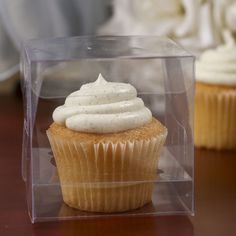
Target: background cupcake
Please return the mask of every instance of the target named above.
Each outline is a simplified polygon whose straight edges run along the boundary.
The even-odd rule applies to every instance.
[[[82,86],[80,90],[73,93],[67,97],[64,105],[57,108],[53,114],[54,123],[50,127],[47,133],[56,161],[64,201],[69,206],[83,210],[102,212],[116,212],[125,211],[138,208],[151,201],[152,190],[156,175],[158,161],[161,149],[164,143],[167,134],[167,130],[160,122],[153,118],[149,109],[145,107],[143,101],[137,97],[137,93],[135,88],[129,84],[106,82],[100,75],[97,81]]]
[[[195,145],[198,147],[202,147],[218,149],[236,149],[236,140],[235,136],[236,130],[236,59],[236,45],[223,45],[215,49],[204,52],[196,63],[196,81],[197,79],[196,87],[195,110]]]

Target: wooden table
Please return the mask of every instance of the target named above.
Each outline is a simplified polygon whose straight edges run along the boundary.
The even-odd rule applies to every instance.
[[[195,217],[181,216],[142,217],[132,218],[119,218],[56,222],[31,224],[27,211],[25,197],[25,190],[24,183],[21,178],[21,152],[23,112],[21,99],[13,96],[2,96],[0,99],[0,107],[1,111],[0,120],[0,205],[0,236],[15,236],[42,235],[46,236],[61,235],[123,235],[143,235],[147,236],[152,235],[163,235],[200,236],[223,235],[227,236],[236,235],[236,152],[218,152],[202,150],[196,150],[195,167],[195,197],[196,213]]]

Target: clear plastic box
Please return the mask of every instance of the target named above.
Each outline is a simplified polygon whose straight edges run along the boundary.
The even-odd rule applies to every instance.
[[[21,69],[23,77],[24,111],[25,109],[22,163],[22,175],[26,184],[28,208],[32,222],[68,219],[79,219],[92,217],[153,215],[194,214],[194,157],[193,134],[194,88],[194,57],[170,39],[144,36],[98,37],[85,37],[60,38],[28,41],[23,45]],[[107,80],[132,84],[138,90],[138,96],[142,98],[145,104],[152,112],[153,116],[162,122],[168,129],[168,136],[161,154],[155,179],[153,181],[152,202],[134,210],[116,213],[105,213],[81,211],[68,206],[63,202],[60,184],[55,162],[46,132],[52,122],[52,113],[57,106],[64,104],[65,98],[72,92],[79,89],[85,83],[94,82],[100,72]],[[142,179],[134,181],[123,182],[117,183],[123,186],[142,183],[146,181]],[[135,198],[136,193],[131,191],[129,199]],[[114,184],[106,182],[108,188]]]

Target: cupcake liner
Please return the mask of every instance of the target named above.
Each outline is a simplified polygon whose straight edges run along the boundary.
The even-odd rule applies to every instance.
[[[203,147],[217,149],[219,150],[224,149],[236,149],[236,141],[235,137],[236,129],[236,92],[231,90],[227,91],[224,88],[224,91],[220,92],[201,91],[197,91],[196,95],[195,104],[195,129],[194,127],[195,135],[195,145],[198,147]]]
[[[156,178],[157,167],[161,149],[167,136],[163,135],[146,140],[113,143],[109,142],[104,143],[80,142],[75,140],[66,140],[61,137],[51,133],[49,128],[47,133],[57,165],[61,186],[64,203],[70,206],[81,210],[99,212],[120,212],[138,208],[151,201],[151,198],[154,182]]]

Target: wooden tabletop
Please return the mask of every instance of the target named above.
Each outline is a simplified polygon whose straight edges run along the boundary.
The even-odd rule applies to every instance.
[[[97,235],[120,235],[124,236],[129,235],[161,235],[189,236],[193,235],[198,236],[222,235],[231,236],[236,235],[236,152],[230,151],[218,152],[214,151],[200,150],[195,150],[195,199],[196,213],[194,217],[186,216],[132,217],[69,221],[39,223],[32,225],[28,216],[25,197],[25,187],[21,177],[21,153],[22,131],[23,115],[21,98],[13,96],[0,96],[0,185],[0,236],[15,236],[42,235],[46,236],[61,235]]]

